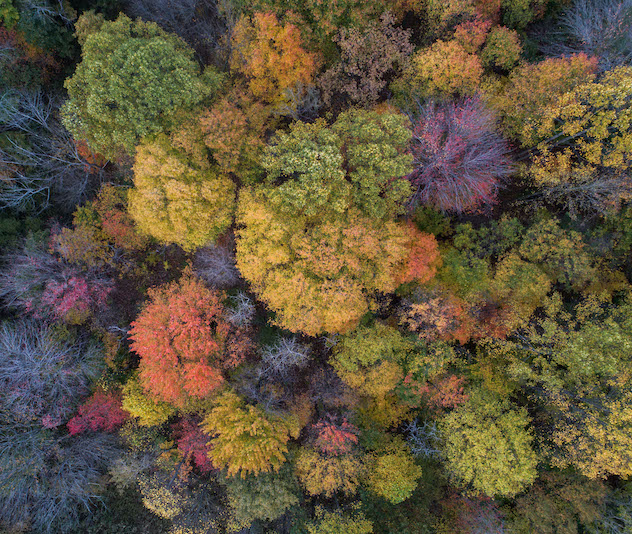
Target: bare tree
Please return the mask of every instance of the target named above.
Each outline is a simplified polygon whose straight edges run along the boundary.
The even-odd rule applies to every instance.
[[[409,422],[406,426],[405,430],[407,434],[407,441],[412,453],[416,456],[427,458],[439,458],[441,453],[438,447],[440,439],[439,433],[435,423],[426,421],[420,424],[416,419]]]
[[[74,412],[76,401],[88,394],[90,381],[95,378],[101,370],[102,354],[95,345],[85,343],[73,345],[68,342],[62,342],[54,332],[45,326],[29,321],[19,321],[15,323],[5,323],[0,326],[0,405],[2,409],[2,417],[8,417],[13,423],[32,424],[53,428],[65,423]]]
[[[235,295],[230,297],[230,299],[232,306],[227,312],[227,320],[236,327],[244,327],[249,326],[254,318],[256,310],[254,300],[241,290]]]
[[[180,36],[194,48],[202,62],[207,63],[215,50],[228,44],[224,34],[229,34],[234,21],[230,9],[221,9],[227,2],[221,2],[221,6],[214,0],[126,0],[126,11],[133,17],[139,17],[147,21],[154,21],[163,28]]]
[[[262,369],[264,376],[275,376],[285,378],[292,371],[305,366],[308,363],[310,355],[310,348],[298,342],[296,338],[281,337],[272,344],[262,348],[261,355],[263,367]]]
[[[410,202],[414,205],[420,202],[443,210],[460,212],[471,211],[494,202],[498,191],[504,180],[512,171],[508,146],[496,131],[494,116],[478,98],[468,98],[457,102],[441,103],[431,102],[418,108],[417,112],[412,114],[413,134],[411,145],[414,170],[408,177],[415,190]]]
[[[585,176],[580,172],[575,172],[579,179],[566,181],[554,185],[544,186],[538,191],[520,199],[517,203],[531,210],[536,211],[541,208],[542,203],[562,209],[568,213],[571,218],[576,219],[586,216],[597,215],[604,215],[618,209],[621,202],[632,198],[632,185],[629,173],[619,172],[603,172],[594,176],[592,172]]]
[[[566,37],[566,41],[558,46],[557,53],[563,53],[584,52],[589,55],[594,55],[600,59],[601,68],[605,71],[620,65],[629,64],[632,59],[632,0],[576,0],[562,15],[559,20],[562,27],[562,36]]]
[[[222,289],[232,287],[238,284],[240,277],[239,273],[235,265],[235,260],[234,256],[227,248],[220,246],[210,245],[197,250],[195,255],[193,264],[195,272],[199,277],[210,285]]]
[[[105,435],[86,434],[79,437],[62,436],[41,427],[18,428],[14,425],[0,425],[0,520],[10,525],[29,524],[34,531],[49,533],[67,532],[79,523],[81,512],[92,510],[99,499],[97,492],[101,479],[110,461],[119,453],[112,437]]]
[[[0,147],[0,207],[40,211],[52,204],[70,210],[84,200],[90,188],[100,182],[104,166],[86,160],[81,154],[78,146],[60,121],[59,112],[60,101],[41,92],[15,91],[4,93],[0,99],[0,131],[5,141]]]

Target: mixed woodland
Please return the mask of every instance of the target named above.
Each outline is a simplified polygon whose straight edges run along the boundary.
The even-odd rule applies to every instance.
[[[0,533],[84,534],[631,534],[632,522],[632,0],[0,0]]]

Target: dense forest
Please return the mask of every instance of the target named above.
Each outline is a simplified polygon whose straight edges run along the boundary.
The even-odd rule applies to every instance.
[[[632,299],[632,0],[45,0],[0,0],[0,531],[4,534],[632,534]]]

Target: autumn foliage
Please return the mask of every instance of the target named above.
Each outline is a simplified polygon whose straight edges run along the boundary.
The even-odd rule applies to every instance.
[[[232,39],[231,67],[234,71],[242,73],[247,79],[250,92],[257,98],[269,103],[278,104],[285,100],[285,90],[295,88],[298,84],[309,85],[316,71],[318,61],[316,54],[304,50],[299,29],[291,23],[281,24],[273,13],[257,13],[252,18],[242,17],[234,28]]]
[[[314,225],[304,218],[295,219],[277,214],[259,195],[243,191],[240,202],[239,220],[243,227],[239,232],[237,247],[237,265],[240,271],[270,308],[277,313],[276,322],[293,331],[301,331],[311,335],[323,332],[345,332],[354,328],[368,308],[371,293],[377,291],[391,292],[401,283],[415,279],[423,282],[433,278],[439,259],[438,248],[433,236],[416,231],[407,226],[389,221],[380,223],[353,212],[340,221],[335,219],[320,225]]]
[[[67,426],[70,433],[72,435],[87,431],[98,432],[96,431],[112,432],[122,425],[130,415],[121,408],[121,401],[117,394],[101,391],[97,391],[83,404],[79,407],[77,415],[68,421]]]
[[[495,131],[493,116],[478,99],[469,98],[456,103],[439,104],[431,103],[421,108],[414,126],[411,150],[414,156],[415,170],[408,177],[415,188],[414,200],[443,210],[462,212],[471,211],[494,202],[497,192],[511,169],[507,146]]]
[[[157,399],[181,405],[189,398],[205,398],[225,382],[224,372],[240,364],[251,350],[251,343],[244,331],[235,327],[226,320],[223,302],[224,296],[221,292],[207,289],[197,278],[187,275],[180,281],[149,291],[150,300],[132,326],[130,336],[132,340],[131,348],[141,357],[140,370],[140,380],[144,388]]]

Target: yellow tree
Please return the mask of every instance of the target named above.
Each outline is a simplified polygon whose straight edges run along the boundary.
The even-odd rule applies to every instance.
[[[214,241],[231,225],[235,200],[235,187],[230,178],[219,173],[202,160],[195,160],[182,151],[173,148],[166,136],[161,135],[153,140],[145,142],[138,147],[134,167],[135,188],[129,192],[129,212],[143,232],[165,243],[176,243],[189,251]]]
[[[276,323],[292,331],[315,335],[325,332],[345,332],[353,329],[370,307],[372,294],[377,291],[391,292],[402,283],[416,279],[423,282],[433,277],[439,260],[438,246],[433,236],[419,232],[412,227],[391,221],[377,221],[364,216],[356,210],[318,224],[313,223],[306,217],[282,215],[275,211],[260,191],[245,190],[241,194],[238,209],[238,221],[242,228],[238,230],[237,265],[240,271],[271,310],[276,313]]]
[[[237,23],[232,34],[232,51],[230,61],[231,69],[242,74],[247,78],[250,91],[255,97],[272,104],[280,104],[286,100],[285,90],[296,88],[300,84],[304,86],[311,83],[317,68],[317,56],[303,49],[300,31],[297,27],[289,23],[281,25],[273,13],[262,13],[256,12],[251,18],[243,16]]]
[[[289,415],[285,417],[269,413],[257,406],[247,405],[244,400],[232,391],[226,391],[216,401],[214,407],[203,420],[202,429],[213,438],[211,442],[212,446],[209,456],[216,467],[225,468],[230,476],[240,475],[243,479],[246,475],[277,471],[286,460],[287,446],[290,437],[297,438],[300,428],[296,418]]]

